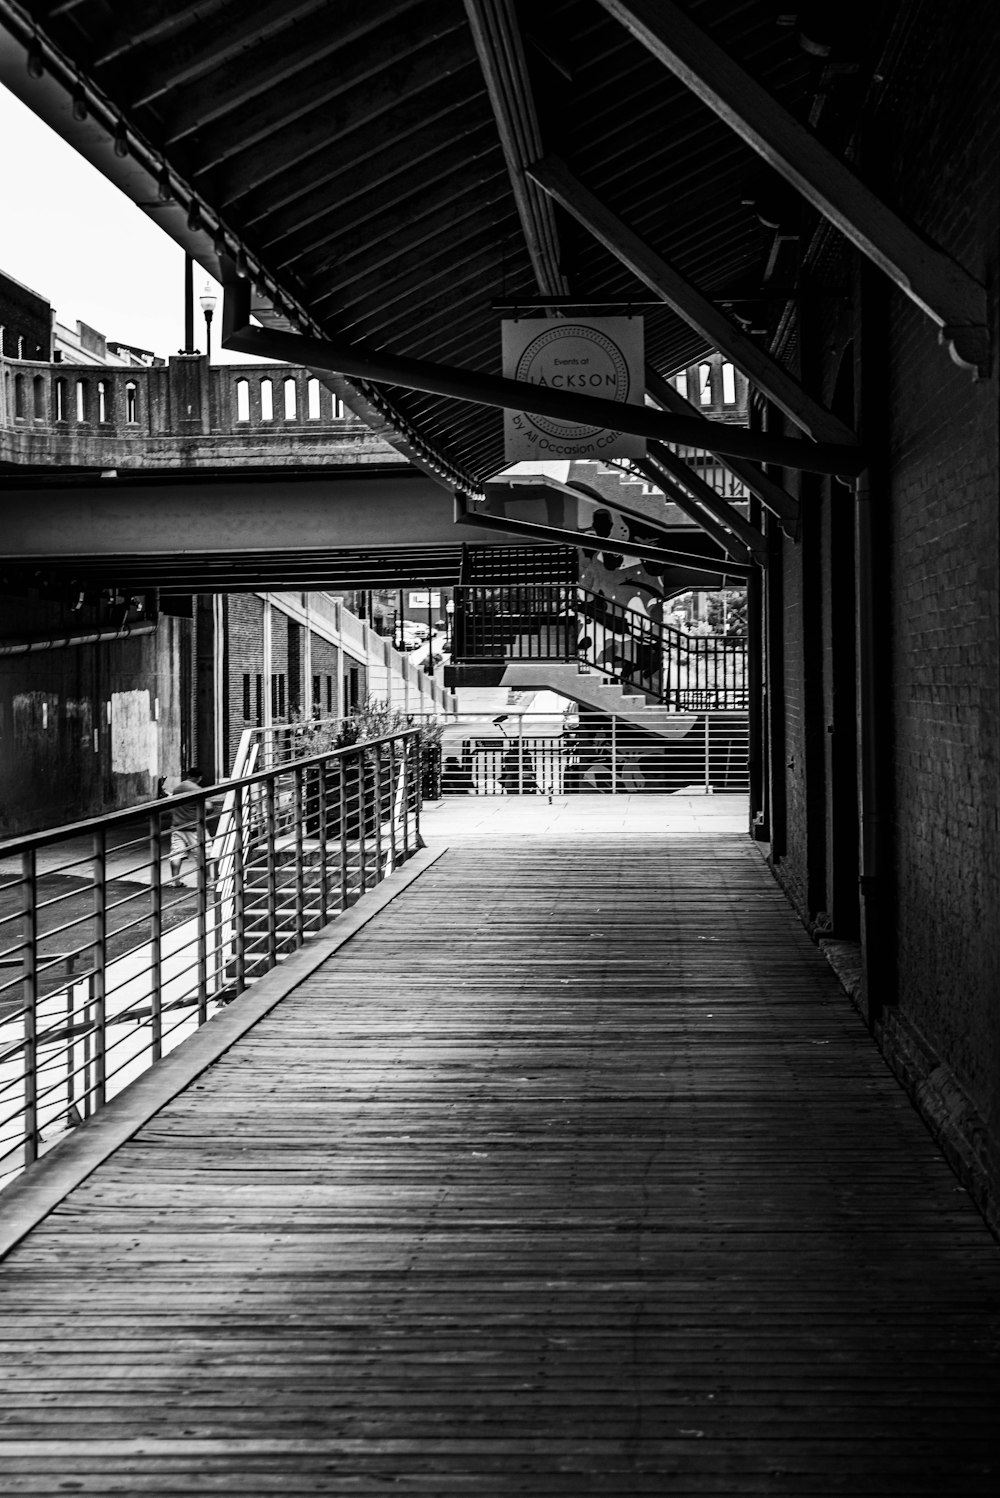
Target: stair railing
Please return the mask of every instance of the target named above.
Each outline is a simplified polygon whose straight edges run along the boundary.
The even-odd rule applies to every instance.
[[[745,636],[691,635],[574,583],[498,586],[460,585],[455,591],[453,662],[541,661],[570,662],[602,674],[628,688],[680,711],[741,710],[747,707]]]

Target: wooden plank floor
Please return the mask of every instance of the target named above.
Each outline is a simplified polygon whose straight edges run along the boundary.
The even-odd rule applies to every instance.
[[[68,1198],[0,1267],[0,1493],[554,1495],[932,1494],[944,1498],[998,1491],[1000,1251],[883,1064],[825,964],[744,837],[469,842],[451,851]]]

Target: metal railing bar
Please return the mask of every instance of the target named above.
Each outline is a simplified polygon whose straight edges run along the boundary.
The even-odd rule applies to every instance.
[[[0,1019],[9,1034],[18,1026],[22,1033],[0,1055],[20,1072],[0,1085],[0,1097],[25,1089],[19,1104],[0,1124],[22,1129],[3,1157],[35,1158],[39,1131],[91,1115],[114,1089],[162,1055],[164,1042],[202,1022],[325,925],[333,909],[345,910],[365,889],[380,882],[396,857],[396,828],[400,821],[404,840],[419,815],[418,739],[412,731],[291,762],[281,771],[261,771],[231,782],[215,834],[207,833],[208,796],[218,797],[219,788],[157,803],[146,814],[144,844],[139,837],[113,842],[120,816],[59,830],[6,844],[22,859],[22,879],[10,879],[25,909],[0,926],[12,937],[17,919],[24,926],[8,955],[22,970],[0,987],[19,1002]],[[191,911],[191,888],[174,899],[165,896],[163,816],[182,801],[193,803],[201,857],[196,860],[195,909]],[[81,825],[92,826],[90,854],[58,866],[87,867],[80,889],[54,892],[38,888],[38,847],[53,848],[59,836],[79,835]],[[85,895],[90,909],[38,935],[39,912],[50,913],[71,898]],[[88,938],[70,952],[45,952],[44,945],[75,931]],[[407,783],[402,818],[396,817],[394,764]],[[150,882],[121,894],[122,874],[144,870]],[[24,1003],[25,982],[36,996],[42,984],[56,979],[38,1002]],[[178,934],[168,967],[165,940],[168,929]],[[335,898],[330,876],[339,865],[341,886]],[[109,952],[109,941],[124,948],[118,957]],[[89,965],[81,973],[71,965],[85,960]]]

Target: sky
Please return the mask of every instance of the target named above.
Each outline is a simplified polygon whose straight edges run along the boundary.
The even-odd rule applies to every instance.
[[[60,322],[73,328],[78,319],[112,339],[145,349],[165,358],[175,354],[184,344],[184,252],[113,185],[0,84],[0,140],[18,145],[0,154],[0,201],[9,207],[0,217],[0,269],[44,297],[53,307]],[[247,356],[218,349],[218,333],[221,316],[221,288],[212,283],[220,302],[212,325],[212,362],[246,362]],[[195,265],[195,346],[204,351],[204,320],[196,301],[209,277]]]

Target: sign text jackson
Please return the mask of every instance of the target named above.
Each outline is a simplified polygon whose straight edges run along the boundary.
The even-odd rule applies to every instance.
[[[506,320],[502,323],[504,376],[549,388],[640,405],[644,398],[643,324],[639,318],[607,318],[582,321],[539,319]],[[567,422],[528,412],[506,410],[505,415],[505,453],[507,460],[640,456],[646,451],[644,438],[581,422]]]

